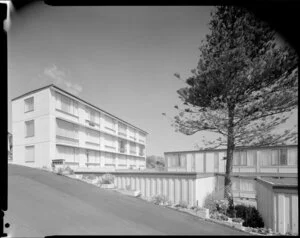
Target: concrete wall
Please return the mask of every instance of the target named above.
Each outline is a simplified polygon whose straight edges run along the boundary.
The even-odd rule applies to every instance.
[[[202,207],[204,204],[205,199],[207,196],[215,191],[216,183],[216,178],[214,175],[213,177],[201,178],[197,178],[196,181],[196,192],[195,190],[196,196],[196,200],[198,204],[198,206]]]
[[[265,227],[272,228],[273,230],[282,234],[289,232],[293,234],[298,234],[298,188],[286,188],[276,189],[270,184],[258,180],[257,185],[257,207],[260,214],[261,214],[265,224]]]
[[[31,167],[37,167],[48,166],[51,159],[51,152],[50,148],[51,140],[51,127],[49,113],[50,115],[50,90],[46,89],[38,92],[33,95],[32,94],[21,98],[17,100],[12,101],[12,121],[13,147],[13,163],[14,163]],[[35,162],[25,162],[25,146],[34,146],[34,152]],[[30,120],[34,120],[34,137],[26,137],[25,126],[25,122]],[[25,112],[25,105],[24,100],[33,96],[34,98],[34,110],[29,112]]]
[[[135,171],[127,172],[120,172],[113,171],[112,174],[116,176],[116,178],[114,182],[116,187],[120,189],[125,189],[128,185],[131,189],[140,191],[142,196],[146,198],[151,198],[157,195],[164,195],[167,199],[173,203],[178,203],[182,202],[186,203],[191,206],[196,205],[202,206],[206,195],[214,190],[215,182],[215,178],[211,174],[207,174],[208,177],[201,177],[195,173],[191,173],[169,172],[133,172]],[[88,172],[97,175],[102,176],[103,172],[97,171],[92,172]],[[77,171],[76,174],[86,174],[82,171]]]

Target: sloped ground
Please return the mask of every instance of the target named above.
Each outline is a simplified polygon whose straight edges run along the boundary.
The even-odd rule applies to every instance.
[[[224,226],[203,221],[188,214],[182,213],[158,206],[133,197],[129,197],[112,191],[104,190],[89,184],[45,171],[9,164],[8,169],[8,210],[5,214],[5,222],[10,223],[10,227],[4,231],[11,237],[38,237],[50,235],[154,235],[247,235],[247,234]]]

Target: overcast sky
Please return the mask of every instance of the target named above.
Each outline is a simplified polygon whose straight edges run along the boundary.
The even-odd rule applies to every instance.
[[[194,149],[195,143],[201,144],[201,138],[214,138],[212,133],[200,133],[192,136],[188,136],[176,133],[162,113],[175,115],[174,105],[181,104],[176,91],[185,85],[174,77],[174,73],[179,73],[184,78],[190,75],[190,71],[197,66],[199,55],[199,48],[201,41],[209,31],[208,24],[212,7],[207,6],[191,7],[104,7],[53,7],[37,3],[12,16],[11,27],[8,34],[8,100],[34,89],[53,83],[62,88],[148,132],[147,155],[162,155],[165,151]],[[11,132],[11,106],[9,102],[8,125]]]

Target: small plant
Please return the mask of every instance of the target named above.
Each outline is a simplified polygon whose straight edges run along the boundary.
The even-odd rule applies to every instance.
[[[131,190],[131,186],[129,185],[130,184],[126,185],[126,190],[130,191]]]
[[[57,173],[59,175],[63,175],[63,169],[62,168],[58,168]]]
[[[188,206],[188,204],[186,202],[182,201],[179,203],[179,206],[182,208],[187,208]]]
[[[157,196],[153,196],[151,200],[152,200],[153,203],[157,205],[162,204],[164,204],[168,202],[167,198],[163,195],[155,195]]]
[[[67,171],[69,175],[70,174],[74,174],[74,171],[68,166],[66,167],[65,167],[64,171]]]
[[[221,213],[215,212],[210,214],[210,218],[218,220],[227,221],[229,220],[227,216]]]
[[[209,213],[211,213],[209,214],[214,213],[218,211],[217,207],[218,208],[216,201],[215,202],[213,194],[209,194],[205,197],[204,202],[204,203],[203,207],[209,209]]]
[[[112,174],[106,173],[108,174],[104,174],[101,178],[101,183],[104,184],[113,184],[114,182],[114,176]]]
[[[245,221],[241,218],[232,218],[232,221],[237,223],[241,223]]]

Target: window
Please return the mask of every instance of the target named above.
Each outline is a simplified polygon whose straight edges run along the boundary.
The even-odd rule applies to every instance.
[[[136,144],[131,142],[130,143],[130,153],[131,153],[135,154],[136,152]]]
[[[233,165],[240,165],[240,156],[239,152],[234,152],[233,155]]]
[[[280,165],[287,165],[287,150],[285,147],[284,149],[280,149]]]
[[[61,159],[66,161],[67,162],[79,162],[79,152],[78,148],[69,147],[65,146],[57,146],[57,159]]]
[[[144,151],[145,147],[141,145],[139,145],[139,156],[144,156]]]
[[[272,165],[278,165],[279,163],[279,150],[272,150]]]
[[[122,153],[126,153],[125,142],[124,140],[119,140],[119,152]]]
[[[136,130],[132,128],[129,128],[129,138],[135,140],[136,140]]]
[[[122,124],[124,123],[119,123],[118,126],[118,134],[126,137],[127,136],[126,129],[126,125]]]
[[[219,167],[219,154],[220,153],[216,152],[214,154],[214,168],[215,172],[218,171]]]
[[[74,100],[59,93],[56,93],[56,108],[63,111],[73,115],[78,116],[78,102]]]
[[[31,98],[28,98],[24,100],[25,104],[25,112],[29,112],[34,110],[34,97],[29,97]]]
[[[113,119],[108,116],[104,116],[106,126],[105,124],[105,128],[110,130],[115,131],[115,123]]]
[[[250,166],[255,166],[256,164],[256,151],[254,150],[251,150],[247,151],[247,165]]]
[[[297,154],[297,149],[289,149],[288,152],[288,165],[297,165],[297,157],[298,159]]]
[[[100,133],[96,131],[86,128],[86,141],[89,142],[97,144],[100,144]]]
[[[115,163],[115,154],[107,153],[105,153],[105,165],[113,165],[114,167]]]
[[[240,154],[240,165],[245,166],[247,165],[247,155],[246,151],[241,151],[239,152]]]
[[[86,108],[88,118],[87,118],[90,122],[94,123],[99,124],[100,113],[90,108]]]
[[[78,139],[78,126],[75,124],[58,119],[55,121],[57,122],[56,133],[57,133],[56,135],[67,138],[76,139]]]
[[[242,191],[246,191],[250,192],[255,191],[254,182],[255,181],[251,180],[241,179],[240,182],[240,190]]]
[[[262,162],[260,162],[262,166],[271,166],[272,155],[271,150],[263,150],[259,152],[260,154],[260,161]]]
[[[25,162],[33,162],[35,161],[34,154],[34,146],[26,146],[25,149]]]
[[[30,120],[32,121],[26,121],[25,124],[26,131],[25,134],[26,132],[26,137],[33,137],[34,135],[34,120]]]

